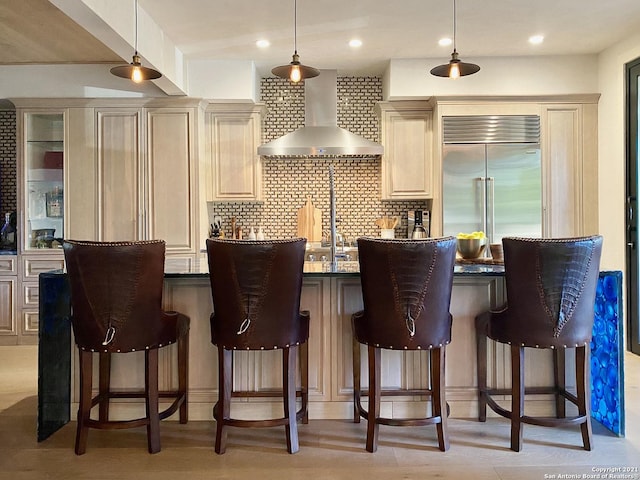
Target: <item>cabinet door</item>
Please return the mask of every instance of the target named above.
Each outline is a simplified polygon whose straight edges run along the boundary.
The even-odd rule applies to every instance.
[[[13,276],[0,276],[0,336],[5,335],[15,336],[17,334],[16,329],[16,293],[17,277]]]
[[[417,109],[412,105],[406,106],[381,106],[381,132],[382,140],[385,150],[382,160],[382,200],[427,199],[433,197],[432,142],[432,109]]]
[[[106,109],[97,111],[98,185],[99,225],[100,241],[124,241],[145,239],[144,225],[143,194],[141,188],[140,141],[141,113],[140,109]]]
[[[597,201],[598,196],[597,177],[597,137],[596,133],[597,105],[585,104],[556,104],[543,106],[542,125],[542,147],[544,184],[545,236],[554,237],[569,237],[597,233],[598,227]]]
[[[27,235],[22,235],[22,251],[33,249],[49,249],[56,248],[61,238],[65,237],[64,227],[63,172],[66,133],[65,124],[66,109],[57,110],[23,110],[20,126],[22,130],[22,153],[21,164],[23,169],[21,190],[24,192],[20,201],[24,212],[22,230]]]
[[[148,190],[148,235],[150,239],[162,239],[166,241],[167,252],[188,253],[195,253],[195,226],[197,217],[195,213],[194,178],[194,112],[189,110],[164,108],[147,110]]]
[[[244,106],[234,106],[226,107],[220,112],[220,107],[216,105],[216,111],[208,114],[208,141],[210,152],[210,174],[211,180],[207,188],[207,201],[228,201],[232,200],[257,201],[261,200],[262,192],[262,168],[261,159],[257,152],[261,137],[261,107],[250,105],[248,108]]]

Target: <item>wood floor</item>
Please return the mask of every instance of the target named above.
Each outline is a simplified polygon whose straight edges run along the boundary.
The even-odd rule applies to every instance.
[[[186,425],[170,422],[161,423],[162,451],[155,455],[147,454],[145,429],[114,431],[90,431],[87,453],[79,458],[73,451],[75,421],[44,442],[36,443],[37,379],[36,367],[37,349],[30,346],[0,347],[0,479],[22,480],[101,479],[249,479],[368,479],[510,479],[593,478],[585,475],[597,474],[607,467],[632,469],[626,476],[603,475],[595,478],[615,478],[640,479],[640,357],[627,354],[625,361],[626,403],[626,438],[617,438],[594,421],[594,451],[582,451],[579,428],[553,429],[525,425],[523,452],[516,453],[509,450],[509,423],[503,418],[491,418],[484,424],[471,420],[450,419],[451,449],[444,454],[437,449],[435,427],[381,427],[378,451],[374,455],[364,450],[366,423],[354,424],[345,420],[311,420],[308,425],[299,425],[300,452],[292,456],[286,453],[284,428],[251,430],[230,428],[227,453],[221,456],[213,453],[214,422],[191,422]],[[617,470],[612,475],[625,473]]]

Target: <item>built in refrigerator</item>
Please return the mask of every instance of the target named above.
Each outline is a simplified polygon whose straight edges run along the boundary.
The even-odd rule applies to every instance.
[[[490,243],[500,243],[504,236],[542,237],[542,198],[541,161],[539,139],[539,116],[472,116],[468,117],[443,117],[443,234],[448,235],[484,231]]]

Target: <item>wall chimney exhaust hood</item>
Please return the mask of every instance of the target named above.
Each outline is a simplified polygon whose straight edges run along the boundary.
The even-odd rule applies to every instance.
[[[258,147],[257,153],[262,156],[280,158],[331,158],[335,157],[356,158],[376,158],[383,154],[383,146],[377,143],[364,138],[337,126],[337,72],[333,70],[322,70],[320,76],[305,80],[305,126],[281,137]]]

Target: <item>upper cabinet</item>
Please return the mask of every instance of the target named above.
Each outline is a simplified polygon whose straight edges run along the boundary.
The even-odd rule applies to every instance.
[[[203,116],[202,102],[197,99],[48,99],[28,99],[17,102],[20,138],[20,203],[22,207],[20,252],[42,253],[59,247],[62,238],[108,241],[124,241],[150,239],[165,239],[168,254],[198,253],[200,246],[197,240],[199,219],[198,198],[199,131]]]
[[[207,152],[206,201],[262,201],[262,162],[256,150],[261,143],[262,119],[267,109],[262,104],[240,103],[210,103],[206,110],[206,146]]]
[[[20,146],[23,158],[21,173],[22,210],[21,229],[25,234],[21,236],[21,251],[37,249],[52,249],[59,248],[64,237],[64,175],[65,141],[66,134],[65,121],[67,110],[33,109],[35,110],[20,110]]]
[[[195,253],[198,246],[196,241],[197,215],[196,197],[193,193],[197,191],[197,135],[198,107],[187,105],[179,107],[100,107],[95,109],[96,137],[97,150],[94,166],[88,167],[94,170],[97,215],[93,223],[93,236],[99,239],[113,241],[136,239],[163,239],[166,243],[167,253]]]
[[[597,95],[572,103],[546,103],[541,106],[542,147],[544,186],[543,192],[545,208],[545,235],[552,237],[563,237],[595,234],[599,232],[598,221],[597,121]]]
[[[380,120],[381,141],[385,150],[382,158],[381,179],[382,183],[381,196],[383,200],[429,199],[433,197],[433,140],[432,125],[433,109],[431,103],[427,101],[394,101],[377,103],[377,109]]]

